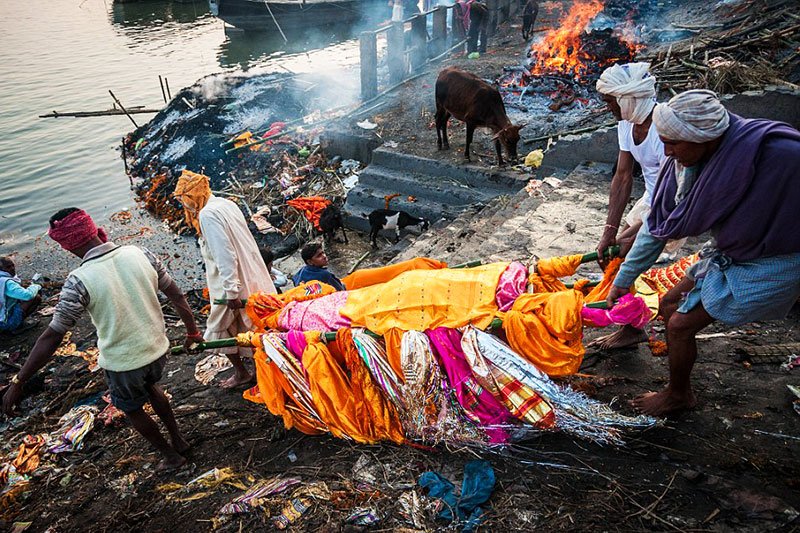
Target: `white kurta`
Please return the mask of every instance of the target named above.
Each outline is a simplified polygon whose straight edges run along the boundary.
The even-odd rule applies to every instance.
[[[199,240],[201,251],[206,267],[206,275],[210,298],[212,302],[211,309],[207,322],[204,338],[208,340],[230,337],[253,328],[252,324],[244,309],[233,311],[225,305],[213,304],[213,299],[243,299],[256,292],[276,293],[276,289],[262,259],[255,241],[247,226],[246,220],[236,204],[229,200],[212,195],[203,209],[198,213],[202,236]],[[237,348],[219,350],[223,353],[237,353]],[[244,354],[248,354],[251,350],[243,350]]]

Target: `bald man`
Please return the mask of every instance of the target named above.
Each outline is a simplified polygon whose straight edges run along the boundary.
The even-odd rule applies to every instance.
[[[656,105],[652,117],[668,157],[662,168],[653,195],[651,210],[615,280],[608,299],[610,305],[627,292],[634,280],[655,262],[668,240],[711,233],[713,239],[681,282],[664,296],[659,310],[666,323],[669,364],[669,383],[664,390],[639,396],[633,402],[634,406],[648,414],[659,416],[694,407],[696,400],[690,384],[690,376],[697,354],[695,335],[716,320],[734,326],[754,321],[783,318],[800,296],[800,233],[795,228],[797,208],[800,203],[800,132],[785,124],[761,119],[748,120],[728,112],[712,91],[692,90],[675,96],[666,104]]]

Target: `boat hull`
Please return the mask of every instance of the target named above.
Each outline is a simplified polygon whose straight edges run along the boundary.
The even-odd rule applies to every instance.
[[[239,29],[251,32],[270,32],[278,30],[276,23],[284,31],[293,31],[318,26],[353,24],[378,9],[387,7],[387,0],[354,0],[292,1],[271,1],[267,3],[262,0],[211,0],[210,5],[213,14],[227,23]],[[388,7],[384,10],[388,13]]]

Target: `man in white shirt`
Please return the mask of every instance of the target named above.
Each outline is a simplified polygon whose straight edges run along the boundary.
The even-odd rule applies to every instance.
[[[257,245],[238,206],[230,200],[214,196],[211,192],[208,177],[184,170],[177,183],[174,195],[183,204],[187,222],[198,232],[201,251],[205,264],[207,283],[212,304],[204,335],[205,341],[232,337],[252,329],[253,325],[246,313],[242,301],[255,292],[276,293],[271,277],[262,259]],[[234,375],[222,383],[222,388],[233,388],[252,382],[254,377],[244,364],[242,357],[253,357],[251,348],[222,348],[217,352],[224,354],[234,366]],[[227,300],[227,305],[213,304],[216,299]]]
[[[618,121],[618,133],[619,151],[616,170],[612,179],[607,218],[602,236],[596,248],[601,259],[605,250],[616,243],[620,246],[620,256],[624,257],[632,246],[643,219],[649,214],[652,191],[655,187],[661,165],[666,158],[663,145],[652,121],[652,112],[656,104],[655,93],[655,79],[649,72],[649,63],[632,63],[612,66],[604,71],[597,83],[597,88],[608,108]],[[624,326],[616,332],[599,338],[589,345],[609,349],[626,347],[647,340],[644,332],[630,326]],[[629,211],[622,226],[622,215],[632,194],[634,162],[640,163],[645,183],[645,192]],[[680,248],[682,242],[672,244],[670,251]]]

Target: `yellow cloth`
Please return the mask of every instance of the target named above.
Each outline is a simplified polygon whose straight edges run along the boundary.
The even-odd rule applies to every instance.
[[[357,408],[349,378],[342,368],[338,364],[324,343],[317,340],[308,343],[302,355],[303,366],[308,376],[307,381],[309,385],[314,403],[318,413],[333,435],[340,438],[349,436],[358,442],[369,443],[377,442],[362,433],[356,413]]]
[[[537,262],[536,271],[530,274],[529,281],[533,286],[536,293],[555,292],[569,290],[559,278],[574,275],[581,264],[582,255],[572,255],[542,259]],[[574,289],[586,294],[585,302],[593,302],[605,300],[613,284],[614,279],[622,262],[622,258],[613,258],[608,264],[604,272],[604,277],[600,284],[589,290],[586,286],[589,280],[581,279],[575,282]]]
[[[582,255],[577,255],[554,257],[545,259],[541,259],[537,262],[535,271],[530,274],[529,281],[533,286],[534,292],[539,293],[563,291],[567,289],[563,282],[558,278],[573,275],[581,263]]]
[[[414,270],[434,270],[447,268],[447,263],[424,257],[419,257],[399,263],[382,267],[357,270],[341,280],[348,290],[353,290],[384,283],[393,279],[404,272]]]
[[[484,330],[498,311],[495,299],[496,287],[502,274],[509,264],[504,262],[491,264],[469,269],[445,269],[433,271],[408,271],[385,283],[348,292],[347,302],[340,311],[341,315],[350,319],[353,327],[365,327],[381,336],[391,328],[423,331],[430,328],[441,327],[455,328],[471,324]]]
[[[550,376],[562,376],[574,374],[580,366],[585,351],[582,342],[582,323],[581,314],[584,298],[580,292],[575,290],[566,290],[552,293],[524,294],[518,297],[513,306],[503,317],[503,328],[509,344],[514,350]]]
[[[202,174],[195,173],[184,169],[178,181],[173,196],[179,200],[184,208],[185,222],[199,234],[201,234],[201,230],[199,220],[199,214],[208,201],[211,195],[211,191],[208,177]]]
[[[524,165],[530,167],[535,168],[539,168],[541,165],[543,160],[544,154],[543,150],[537,149],[528,153],[524,161]]]
[[[593,302],[602,301],[606,299],[613,285],[613,282],[620,267],[623,261],[623,258],[613,258],[608,264],[605,269],[601,283],[592,289],[585,297],[585,302],[589,303]]]

